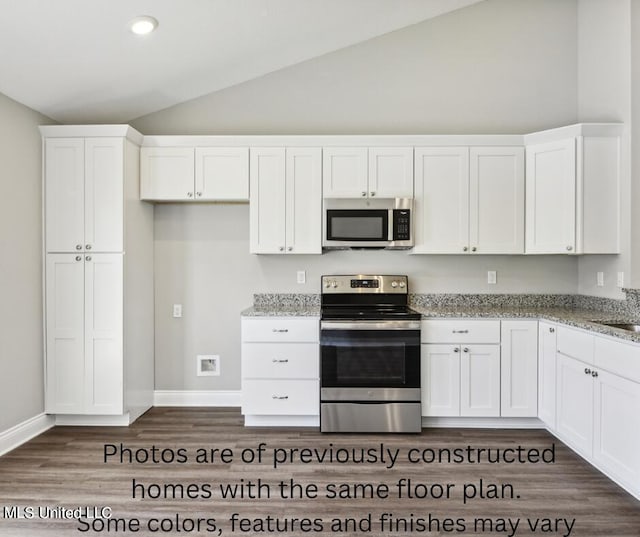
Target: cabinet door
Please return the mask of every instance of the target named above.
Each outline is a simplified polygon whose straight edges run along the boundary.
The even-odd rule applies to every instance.
[[[631,425],[637,422],[640,411],[640,384],[598,369],[598,376],[594,378],[594,431],[593,460],[606,471],[624,483],[636,493],[640,492],[640,432],[637,426]]]
[[[462,347],[461,357],[460,394],[460,416],[466,416],[495,417],[500,415],[500,345],[470,345]]]
[[[469,239],[471,251],[483,254],[524,254],[524,149],[520,147],[472,147],[470,151],[470,203],[469,207],[470,235]]]
[[[250,253],[285,253],[285,234],[285,148],[251,148],[250,155]]]
[[[286,253],[301,254],[319,254],[323,251],[321,245],[322,231],[322,193],[321,148],[288,148],[286,152]]]
[[[368,149],[368,156],[369,160],[368,171],[369,196],[383,198],[413,198],[413,185],[414,181],[413,168],[413,147],[394,147],[384,148],[376,147]]]
[[[77,414],[83,411],[84,399],[84,263],[82,254],[47,254],[46,260],[46,412],[58,414]]]
[[[123,414],[123,254],[92,254],[85,256],[85,277],[84,288],[85,304],[84,327],[85,390],[84,413],[91,414]]]
[[[557,358],[556,394],[557,412],[556,429],[558,436],[578,452],[587,457],[591,457],[592,453],[593,429],[593,382],[590,372],[592,366],[558,353]]]
[[[368,196],[368,173],[367,148],[340,148],[328,147],[323,149],[323,197],[328,198],[362,198]]]
[[[549,323],[539,322],[538,349],[538,416],[553,432],[556,428],[556,330],[555,326]]]
[[[195,148],[195,198],[203,200],[249,200],[249,149],[245,147],[212,147],[210,148]]]
[[[460,347],[452,345],[424,344],[421,347],[421,356],[422,416],[460,416]]]
[[[123,252],[123,225],[124,221],[123,198],[124,174],[124,140],[120,138],[89,138],[85,140],[85,234],[85,247],[86,251],[103,252]]]
[[[576,147],[574,138],[556,142],[527,146],[526,151],[526,253],[545,254],[574,253],[576,245]]]
[[[415,242],[414,253],[464,253],[468,251],[469,237],[469,148],[450,147],[452,148],[415,148],[415,198],[414,202]]]
[[[84,158],[84,138],[55,138],[45,140],[45,163],[44,167],[45,179],[45,239],[47,252],[72,252],[84,249],[84,175],[85,171]]]
[[[538,373],[537,369],[538,359],[537,347],[538,337],[538,322],[525,320],[501,321],[501,357],[500,361],[501,383],[501,416],[514,417],[536,417],[538,413]]]
[[[160,200],[181,201],[194,199],[195,194],[194,185],[194,148],[148,147],[142,147],[140,168],[141,178],[141,199],[150,200]]]

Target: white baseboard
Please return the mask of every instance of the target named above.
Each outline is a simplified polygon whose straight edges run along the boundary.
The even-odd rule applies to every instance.
[[[44,432],[55,425],[54,417],[46,414],[42,413],[24,421],[21,423],[7,430],[0,433],[0,456],[14,449],[22,444]]]
[[[154,406],[162,407],[165,406],[179,406],[228,407],[241,407],[241,390],[220,390],[200,391],[178,390],[156,390],[154,393]]]
[[[55,426],[129,426],[131,423],[129,412],[122,415],[71,415],[59,414],[55,416]]]
[[[522,418],[500,417],[491,418],[481,417],[422,417],[422,428],[432,427],[445,428],[465,428],[508,429],[544,429],[546,428],[543,422],[537,418]]]

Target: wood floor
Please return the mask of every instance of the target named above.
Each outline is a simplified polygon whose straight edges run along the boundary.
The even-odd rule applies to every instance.
[[[314,429],[292,428],[244,428],[238,409],[153,408],[129,428],[56,427],[0,458],[0,537],[90,535],[298,535],[339,533],[343,535],[509,535],[640,536],[640,502],[633,498],[544,431],[507,431],[456,429],[426,429],[419,435],[322,435]],[[526,449],[548,449],[555,442],[554,464],[432,463],[409,463],[406,458],[410,449],[434,451],[466,447],[500,449],[522,446]],[[111,507],[111,527],[103,520],[82,519],[85,523],[57,518],[4,518],[10,506],[37,507]],[[304,456],[326,451],[338,457],[359,456],[364,448],[368,457],[380,459],[380,446],[399,456],[392,466],[388,454],[383,462],[293,462],[273,468],[274,449],[282,457],[293,448],[308,448]],[[174,463],[123,463],[116,455],[103,462],[104,444],[127,447],[141,458],[156,448],[156,457],[176,455]],[[262,498],[221,499],[220,484],[257,484],[260,479]],[[199,463],[194,460],[197,450],[227,449],[227,463],[220,460],[221,451],[216,452],[215,463]],[[397,483],[410,478],[413,492],[422,498],[398,498]],[[301,492],[318,498],[281,498],[279,482],[283,481],[285,495],[300,495],[299,487],[290,488],[291,480],[303,486],[316,485]],[[258,453],[259,443],[265,443],[262,463],[241,461]],[[134,478],[138,497],[143,489],[154,498],[132,498]],[[354,484],[374,484],[378,490],[365,487],[355,488]],[[338,498],[326,498],[328,490],[335,490]],[[181,453],[189,460],[177,463]],[[535,532],[528,526],[539,520]],[[465,483],[468,499],[462,502]],[[170,498],[156,497],[168,491]],[[239,521],[232,527],[233,513]],[[173,493],[185,495],[173,500]],[[445,498],[448,483],[450,499]],[[478,487],[483,482],[482,498]],[[476,486],[476,498],[470,497]]]

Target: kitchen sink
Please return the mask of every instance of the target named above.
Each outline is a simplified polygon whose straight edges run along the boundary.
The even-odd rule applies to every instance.
[[[609,322],[599,321],[593,321],[599,324],[633,332],[640,332],[640,324],[630,323]]]

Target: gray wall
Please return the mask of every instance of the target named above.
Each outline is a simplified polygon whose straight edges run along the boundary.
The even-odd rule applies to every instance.
[[[170,108],[132,122],[144,134],[420,133],[522,133],[576,122],[577,116],[577,8],[575,0],[489,0],[470,7]],[[319,276],[324,273],[375,271],[408,273],[414,292],[577,292],[577,259],[568,257],[410,256],[402,252],[334,252],[320,256],[250,256],[247,205],[156,205],[155,225],[156,349],[156,389],[239,389],[239,312],[251,304],[253,292],[319,292]],[[221,377],[195,377],[196,354],[221,354]],[[171,303],[184,304],[184,318],[171,318]],[[498,285],[486,285],[486,270],[498,270]],[[295,271],[307,270],[307,285],[295,284]]]
[[[0,433],[25,420],[42,413],[44,409],[42,307],[42,267],[41,142],[37,125],[53,123],[49,119],[0,94],[0,249],[2,256],[0,263],[0,296],[2,300],[0,311]]]

